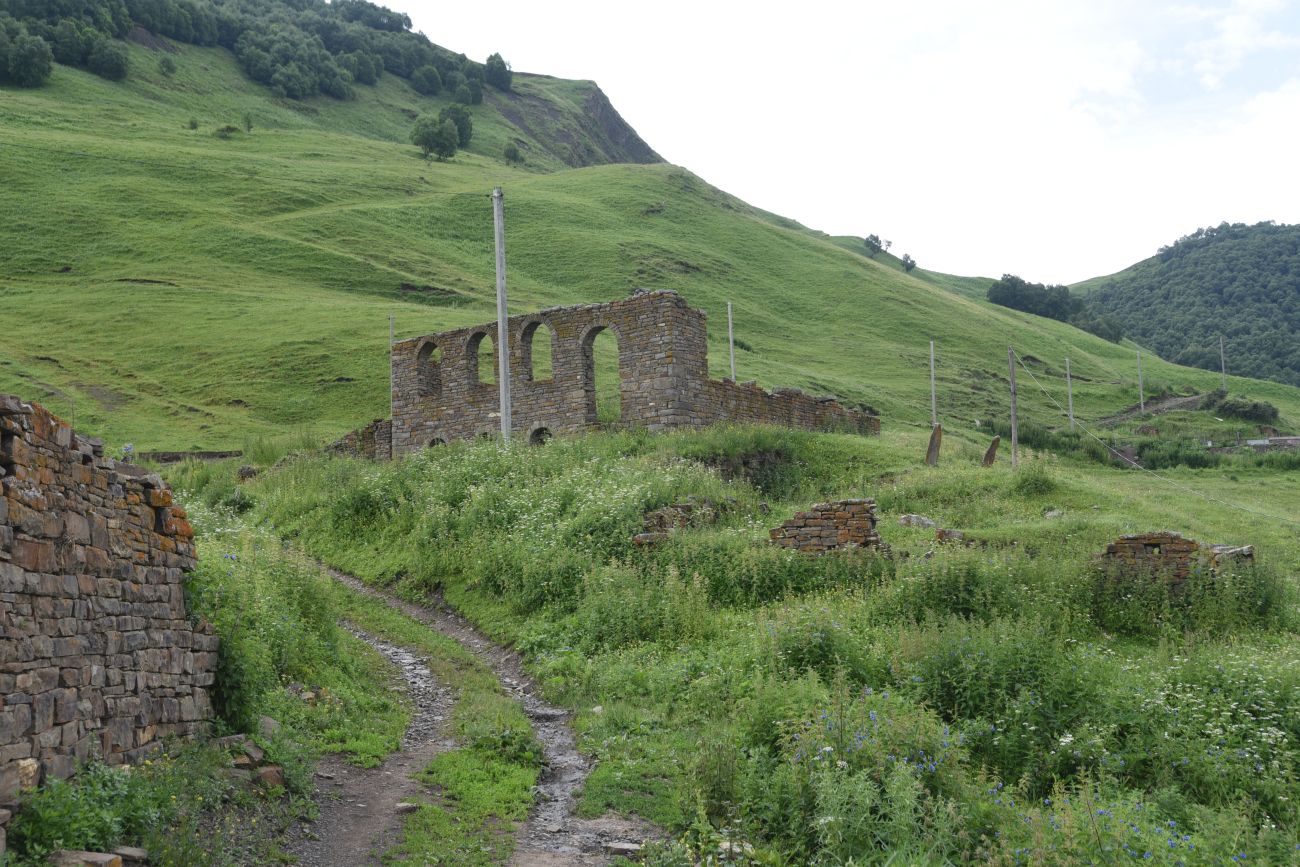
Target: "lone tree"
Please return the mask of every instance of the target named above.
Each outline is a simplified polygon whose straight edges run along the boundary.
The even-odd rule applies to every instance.
[[[455,155],[458,146],[459,134],[456,125],[449,118],[441,117],[424,116],[417,121],[411,133],[411,142],[421,148],[426,160],[432,155],[440,161],[444,161]]]
[[[877,234],[871,234],[864,239],[864,245],[868,252],[869,257],[873,258],[884,249],[883,243]]]
[[[905,271],[910,273],[916,266],[916,261],[908,254],[904,254],[901,261]]]
[[[512,82],[512,72],[509,66],[499,53],[494,53],[488,57],[484,67],[484,78],[488,84],[502,91],[510,91]]]

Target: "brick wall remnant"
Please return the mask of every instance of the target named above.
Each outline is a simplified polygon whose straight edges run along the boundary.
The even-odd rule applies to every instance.
[[[1197,570],[1217,571],[1234,568],[1252,566],[1254,562],[1254,546],[1206,545],[1169,530],[1151,533],[1126,535],[1109,544],[1100,558],[1102,566],[1122,574],[1163,579],[1178,587]]]
[[[0,394],[0,804],[12,804],[18,791],[48,778],[67,778],[79,763],[95,753],[111,764],[135,763],[169,735],[189,736],[203,730],[211,716],[209,694],[217,664],[217,639],[207,625],[195,627],[188,618],[182,581],[195,564],[193,535],[184,510],[173,504],[171,491],[157,475],[104,456],[102,442],[79,435],[44,408]]]
[[[811,429],[879,434],[879,417],[843,407],[832,398],[810,396],[797,389],[764,390],[753,384],[711,379],[708,374],[706,313],[692,308],[674,291],[642,291],[628,298],[601,304],[561,307],[508,318],[513,427],[520,439],[536,443],[555,433],[589,431],[598,427],[593,346],[597,334],[608,329],[618,341],[622,424],[655,431],[727,421],[772,424]],[[480,380],[479,349],[483,340],[497,341],[497,323],[486,324],[399,341],[392,348],[394,418],[392,432],[394,457],[409,454],[437,444],[499,431],[498,385]],[[552,370],[547,378],[535,378],[532,365],[533,339],[551,340]]]
[[[876,530],[875,500],[871,499],[849,499],[814,505],[810,510],[796,513],[793,518],[770,531],[770,539],[774,544],[808,553],[818,553],[841,548],[870,548],[883,549],[882,541]]]

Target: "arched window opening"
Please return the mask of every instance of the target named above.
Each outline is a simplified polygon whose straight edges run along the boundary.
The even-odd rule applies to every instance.
[[[538,446],[543,445],[551,439],[553,435],[549,429],[545,427],[538,427],[529,435],[529,444]]]
[[[554,351],[554,334],[548,326],[540,322],[534,322],[525,327],[521,342],[524,365],[524,379],[535,382],[548,382],[554,379],[553,359]]]
[[[616,335],[608,328],[600,326],[587,333],[583,342],[584,368],[584,385],[588,407],[588,420],[604,424],[618,422],[622,419],[621,393],[620,348]]]
[[[478,332],[470,337],[467,349],[471,373],[471,381],[486,384],[497,384],[496,373],[497,361],[494,341],[486,332]]]
[[[440,437],[434,437],[427,443],[427,448],[432,448],[446,445],[446,440]]]
[[[421,346],[417,354],[418,387],[421,395],[428,396],[437,394],[441,388],[441,349],[430,340]]]

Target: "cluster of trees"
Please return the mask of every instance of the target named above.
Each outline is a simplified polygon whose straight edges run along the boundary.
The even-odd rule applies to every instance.
[[[437,116],[425,115],[418,119],[411,133],[411,142],[422,149],[426,159],[435,155],[440,161],[452,158],[458,149],[467,147],[472,137],[473,127],[472,118],[467,108],[459,104],[443,108]]]
[[[27,15],[20,19],[12,13],[27,10],[27,0],[0,0],[0,81],[7,81],[25,87],[38,87],[50,77],[54,62],[86,68],[98,75],[111,80],[120,80],[126,77],[129,67],[128,53],[121,42],[92,27],[71,19],[63,19],[53,24]]]
[[[1015,275],[1006,274],[988,288],[987,297],[990,302],[1018,310],[1068,323],[1112,342],[1119,342],[1123,337],[1123,328],[1120,322],[1113,317],[1098,312],[1080,297],[1071,294],[1069,288],[1063,285],[1045,285],[1041,283],[1030,283]]]
[[[71,0],[0,0],[0,30],[7,32],[1,44],[8,62],[0,73],[17,82],[43,81],[33,42],[25,41],[19,46],[21,74],[15,77],[9,70],[18,35],[41,40],[57,62],[84,67],[115,80],[126,76],[128,54],[120,41],[134,25],[179,42],[228,48],[248,75],[286,97],[298,99],[323,94],[342,99],[351,97],[354,84],[373,85],[387,72],[409,80],[423,93],[451,92],[463,104],[481,103],[485,84],[509,91],[512,72],[498,53],[481,64],[432,44],[423,34],[411,32],[410,17],[362,0]]]
[[[37,87],[50,77],[53,64],[53,53],[47,41],[30,33],[15,19],[0,13],[0,82],[12,83],[22,87]]]
[[[1229,372],[1300,386],[1300,225],[1254,224],[1226,224],[1200,229],[1159,250],[1157,255],[1109,278],[1088,295],[1091,306],[1117,319],[1128,333],[1170,361],[1218,371],[1220,335],[1224,338]]]
[[[866,237],[863,242],[869,258],[875,258],[881,251],[887,251],[892,246],[892,242],[888,240],[882,240],[877,234],[871,234]],[[909,254],[904,254],[900,260],[905,272],[910,273],[916,266],[916,262]]]

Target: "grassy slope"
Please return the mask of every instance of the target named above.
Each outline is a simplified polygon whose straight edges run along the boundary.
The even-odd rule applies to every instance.
[[[711,371],[725,372],[725,301],[735,302],[737,335],[754,347],[738,353],[738,372],[767,386],[796,385],[877,406],[890,424],[927,419],[926,340],[938,340],[941,415],[959,427],[1005,412],[1006,344],[1042,360],[1034,371],[1055,378],[1067,353],[1076,374],[1075,406],[1082,418],[1106,415],[1138,399],[1133,353],[1057,323],[990,306],[970,293],[971,281],[923,272],[901,275],[892,262],[872,261],[825,236],[745,205],[678,167],[612,165],[565,171],[543,141],[524,143],[529,165],[509,168],[496,158],[507,140],[526,138],[490,104],[475,108],[475,143],[449,163],[424,163],[403,139],[411,121],[402,111],[438,108],[390,76],[348,104],[319,99],[303,106],[274,99],[244,77],[220,50],[186,49],[173,79],[157,74],[155,56],[133,45],[134,73],[126,84],[112,84],[61,66],[44,90],[0,90],[0,245],[7,251],[0,277],[0,391],[14,391],[76,415],[80,426],[141,447],[237,447],[244,437],[310,426],[324,435],[387,413],[386,316],[394,313],[399,336],[436,331],[492,318],[491,224],[485,192],[497,182],[507,187],[511,300],[514,310],[617,298],[638,286],[677,289],[714,318]],[[1148,360],[1147,386],[1214,388],[1217,376]],[[1242,380],[1234,387],[1278,404],[1286,417],[1300,420],[1300,390]],[[576,107],[584,83],[522,77],[520,89]],[[1041,421],[1054,417],[1051,405],[1026,382],[1021,413]],[[210,134],[215,125],[238,122],[251,113],[256,129],[223,141]],[[443,290],[421,296],[397,291],[403,282]]]

